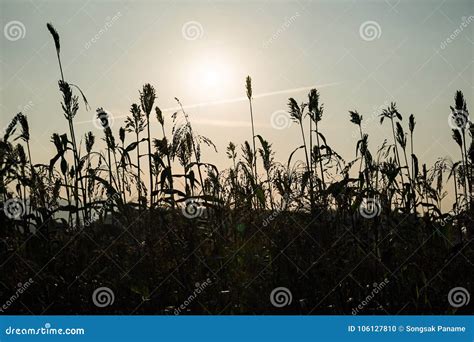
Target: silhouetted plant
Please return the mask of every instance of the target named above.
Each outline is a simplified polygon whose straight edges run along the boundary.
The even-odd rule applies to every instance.
[[[140,140],[139,134],[144,130],[145,126],[145,121],[142,114],[140,107],[136,104],[132,104],[130,111],[132,115],[127,117],[125,121],[126,124],[125,129],[129,132],[135,133],[135,143],[127,148],[127,152],[129,152],[136,148],[137,162],[136,169],[137,167],[137,176],[136,183],[138,194],[138,198],[139,206],[142,201],[142,188],[141,175],[140,156],[140,143],[144,140]]]
[[[149,181],[150,203],[150,209],[153,205],[153,185],[152,162],[151,142],[150,127],[150,121],[149,119],[156,97],[155,89],[149,84],[145,84],[142,91],[140,94],[141,106],[146,118],[147,136],[148,153],[149,169]]]
[[[257,170],[256,161],[256,159],[257,154],[256,153],[256,149],[255,138],[256,138],[254,126],[253,110],[252,101],[252,84],[251,77],[247,75],[246,80],[246,92],[249,103],[250,115],[251,119],[252,135],[252,143],[253,151],[252,151],[254,159],[252,162],[253,167],[252,168],[253,174],[256,181],[258,176]]]
[[[80,91],[87,109],[88,103],[83,93],[77,86],[67,83],[64,77],[60,55],[60,39],[59,35],[52,24],[48,23],[47,27],[54,40],[61,76],[61,80],[58,82],[60,91],[63,97],[62,107],[65,117],[68,121],[71,138],[71,142],[73,147],[74,173],[75,178],[74,187],[75,187],[73,192],[75,197],[76,205],[76,219],[79,224],[79,179],[81,183],[81,189],[83,197],[83,209],[87,206],[85,190],[82,179],[80,166],[80,158],[75,136],[73,120],[79,108],[78,97],[73,95],[72,92],[71,86],[75,87]],[[86,211],[83,211],[85,221],[87,218]]]

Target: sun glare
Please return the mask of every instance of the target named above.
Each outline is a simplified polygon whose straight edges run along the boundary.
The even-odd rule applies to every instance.
[[[208,87],[214,87],[217,85],[219,85],[219,83],[221,80],[218,73],[214,70],[211,68],[203,70],[202,74],[202,78],[204,82],[204,84]]]

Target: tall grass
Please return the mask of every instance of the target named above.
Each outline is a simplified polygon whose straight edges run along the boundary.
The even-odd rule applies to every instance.
[[[83,220],[90,214],[87,198],[92,198],[97,186],[103,186],[103,182],[94,182],[92,175],[96,177],[105,171],[107,175],[107,187],[111,187],[125,199],[127,193],[131,195],[130,183],[134,183],[138,194],[138,205],[148,202],[150,208],[166,204],[173,206],[198,190],[206,201],[212,199],[207,196],[207,190],[211,185],[205,174],[215,176],[217,170],[214,165],[201,161],[201,143],[215,148],[212,141],[194,132],[189,115],[176,97],[181,110],[172,115],[173,122],[172,137],[168,139],[165,129],[165,116],[155,104],[156,92],[152,84],[145,84],[139,94],[140,104],[132,104],[129,115],[125,121],[125,127],[119,129],[120,146],[116,144],[111,127],[104,127],[107,154],[105,160],[99,159],[99,165],[94,166],[94,137],[91,132],[85,135],[86,153],[84,157],[80,155],[75,136],[74,119],[79,109],[79,97],[73,94],[73,86],[83,95],[78,87],[65,82],[61,61],[59,35],[52,25],[47,24],[54,41],[61,77],[59,88],[63,98],[62,106],[69,130],[69,136],[57,134],[52,136],[57,152],[50,165],[50,171],[53,177],[56,161],[61,160],[61,184],[69,203],[73,198],[75,205],[76,223],[80,223],[79,212],[83,211]],[[378,158],[374,160],[368,146],[368,135],[362,131],[363,116],[356,111],[350,111],[350,121],[358,127],[360,136],[356,150],[356,160],[346,163],[329,145],[326,138],[320,131],[323,109],[318,90],[312,89],[308,95],[308,101],[300,104],[291,97],[288,103],[290,117],[298,124],[302,143],[301,147],[304,153],[304,169],[299,169],[300,161],[295,163],[300,183],[293,191],[299,191],[302,196],[297,207],[314,213],[314,208],[322,205],[337,209],[339,196],[334,190],[338,185],[345,184],[346,189],[354,182],[350,177],[352,165],[358,160],[358,190],[349,196],[360,199],[368,190],[374,195],[385,197],[385,204],[388,208],[416,212],[428,208],[439,201],[434,194],[427,171],[419,172],[419,162],[414,152],[415,117],[411,114],[408,121],[409,134],[405,133],[402,123],[402,116],[394,102],[380,113],[380,123],[389,120],[394,144],[384,144],[377,152]],[[252,145],[242,144],[243,160],[239,160],[235,145],[231,142],[227,153],[233,164],[229,170],[229,179],[221,174],[217,180],[222,188],[229,186],[229,194],[237,207],[239,198],[253,192],[262,209],[267,203],[272,209],[275,204],[274,194],[282,192],[280,177],[289,170],[273,160],[271,144],[255,132],[252,102],[252,82],[249,75],[244,83],[249,104],[252,133]],[[468,210],[472,205],[472,126],[469,122],[469,113],[462,92],[458,90],[455,95],[455,104],[451,108],[453,116],[462,116],[458,128],[452,131],[453,138],[459,149],[461,160],[455,163],[450,175],[455,177],[455,194],[460,187],[464,198],[455,197],[456,207]],[[3,150],[9,150],[8,141],[13,134],[17,123],[23,129],[17,139],[21,139],[26,145],[29,168],[33,180],[35,170],[30,149],[28,120],[20,112],[12,121],[3,139]],[[151,130],[151,116],[153,109],[161,129],[161,138],[153,138]],[[257,172],[257,155],[260,155],[265,173],[263,188],[259,189],[259,176]],[[184,168],[184,175],[172,170],[176,167],[175,157]],[[66,155],[72,150],[73,168],[69,168]],[[184,188],[176,188],[176,177],[184,180]],[[133,142],[126,145],[127,133],[133,133]],[[143,155],[140,145],[146,141],[147,153]],[[143,169],[142,157],[148,158],[147,169]],[[148,187],[142,180],[142,174],[148,174]],[[436,167],[431,170],[432,176],[440,171]],[[135,150],[135,164],[129,156]],[[306,118],[310,128],[307,134],[305,128]],[[98,110],[99,119],[103,119],[105,114]],[[257,150],[256,139],[260,140],[261,148]],[[101,161],[106,162],[106,170],[101,165]],[[194,176],[193,168],[197,170],[198,178]],[[4,186],[3,197],[8,197]],[[467,135],[471,136],[470,149]],[[333,181],[327,183],[328,174]],[[139,136],[146,130],[146,137]]]

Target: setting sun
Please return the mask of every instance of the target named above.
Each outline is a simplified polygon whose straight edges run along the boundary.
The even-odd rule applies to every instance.
[[[200,99],[209,100],[219,99],[230,95],[230,90],[234,77],[234,68],[229,59],[216,53],[212,55],[204,55],[199,58],[191,60],[186,69],[187,71],[183,77],[189,91],[194,96],[198,95]]]

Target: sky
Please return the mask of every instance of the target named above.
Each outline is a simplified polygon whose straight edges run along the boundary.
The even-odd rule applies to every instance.
[[[273,144],[277,160],[286,161],[292,150],[301,144],[300,132],[295,124],[287,124],[287,103],[290,96],[299,102],[306,101],[310,87],[318,88],[325,109],[320,127],[330,146],[347,161],[354,159],[358,130],[349,121],[348,110],[358,110],[365,120],[364,129],[369,135],[369,145],[374,155],[383,140],[392,138],[390,127],[379,123],[378,114],[394,100],[397,104],[407,130],[408,115],[416,116],[415,151],[420,161],[431,165],[440,157],[448,156],[456,160],[460,159],[458,148],[452,139],[448,118],[455,91],[462,90],[469,105],[474,103],[473,89],[474,71],[474,2],[469,0],[391,1],[139,1],[68,1],[0,0],[0,23],[4,33],[0,38],[0,127],[6,127],[13,116],[20,110],[27,114],[30,124],[34,163],[49,161],[55,151],[49,137],[55,132],[65,133],[69,130],[61,109],[57,82],[60,77],[53,40],[46,28],[47,21],[53,23],[61,38],[61,53],[66,80],[81,87],[93,109],[88,111],[82,105],[76,117],[76,136],[83,136],[86,131],[102,134],[94,121],[95,108],[104,107],[114,118],[112,129],[117,132],[132,103],[139,103],[139,91],[145,82],[154,85],[158,96],[156,104],[164,110],[167,127],[171,128],[171,115],[176,108],[175,96],[183,103],[197,132],[213,140],[220,152],[205,151],[204,159],[223,168],[230,166],[224,151],[230,140],[239,145],[251,138],[248,104],[245,97],[245,76],[252,76],[256,132]],[[155,121],[151,127],[156,137],[162,137]]]

